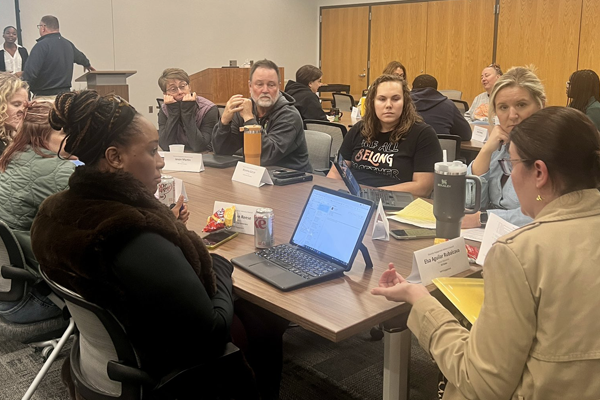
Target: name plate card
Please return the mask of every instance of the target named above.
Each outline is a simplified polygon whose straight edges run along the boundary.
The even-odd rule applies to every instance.
[[[225,209],[235,205],[235,221],[231,229],[232,231],[252,235],[254,235],[254,215],[258,207],[237,204],[218,201],[215,201],[213,209],[213,213],[223,208]]]
[[[169,171],[194,172],[200,172],[205,170],[203,162],[202,154],[196,153],[182,153],[160,152],[160,155],[164,158],[165,166],[162,170]]]
[[[472,133],[472,137],[471,140],[475,140],[484,143],[487,141],[488,135],[489,132],[487,128],[480,126],[475,126]]]
[[[375,218],[375,222],[373,227],[372,238],[374,240],[378,240],[389,241],[390,232],[389,225],[389,220],[388,222],[383,206],[381,198],[379,201],[377,212]]]
[[[266,184],[273,185],[272,180],[266,168],[265,167],[257,166],[240,161],[237,164],[234,173],[232,177],[232,181],[236,181],[256,187],[260,187]]]
[[[452,276],[458,273],[469,269],[469,264],[466,251],[464,238],[460,237],[414,252],[411,275],[405,279],[411,283],[421,283],[425,286],[431,284],[434,278]]]

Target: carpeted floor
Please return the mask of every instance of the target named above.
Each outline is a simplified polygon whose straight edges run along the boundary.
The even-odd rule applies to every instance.
[[[284,369],[280,396],[282,400],[319,400],[323,399],[356,400],[382,399],[383,341],[372,342],[368,331],[339,343],[333,343],[301,328],[296,327],[288,329],[284,338]],[[43,363],[40,353],[25,345],[0,338],[0,400],[14,400],[21,399]],[[435,365],[419,346],[413,336],[410,383],[412,400],[435,400],[437,373]],[[60,367],[71,346],[67,345],[42,382],[33,398],[37,400],[66,400],[68,397],[59,377]]]

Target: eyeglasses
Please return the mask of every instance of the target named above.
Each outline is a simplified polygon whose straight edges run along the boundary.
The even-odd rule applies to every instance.
[[[511,174],[513,170],[513,163],[531,161],[528,159],[500,159],[498,161],[502,170],[505,176],[506,175],[511,175]]]
[[[38,30],[39,29],[43,26],[46,26],[46,24],[40,24],[38,25],[37,26]]]
[[[178,86],[167,88],[167,93],[173,94],[177,94],[180,91],[185,91],[188,86],[188,84],[186,83],[184,83],[179,86]]]

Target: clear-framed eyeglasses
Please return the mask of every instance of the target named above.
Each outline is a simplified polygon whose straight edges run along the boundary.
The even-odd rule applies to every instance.
[[[167,88],[167,93],[172,94],[176,94],[180,91],[185,91],[188,86],[188,84],[187,83],[183,83],[178,86],[174,86]]]
[[[513,163],[529,161],[528,159],[512,159],[504,158],[506,159],[502,159],[498,160],[499,163],[504,175],[511,175],[511,174],[513,170]]]

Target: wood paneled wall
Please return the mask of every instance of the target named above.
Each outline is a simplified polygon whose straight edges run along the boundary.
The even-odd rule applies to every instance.
[[[408,3],[406,4],[378,5],[371,8],[370,73],[370,82],[377,78],[390,61],[400,61],[407,70],[407,78],[410,85],[416,76],[424,72],[427,43],[427,3]]]
[[[369,6],[322,10],[321,53],[321,69],[323,73],[323,83],[342,83],[351,85],[351,93],[357,102],[363,89],[367,88],[368,39],[369,29]]]
[[[438,89],[454,89],[463,91],[462,98],[471,104],[475,96],[483,92],[480,78],[482,69],[491,63],[493,54],[494,22],[495,16],[494,12],[495,0],[455,0],[453,1],[439,1],[427,3],[428,7],[427,42],[426,73],[435,77],[438,81]]]
[[[582,0],[501,0],[498,33],[497,60],[506,72],[509,67],[533,64],[537,69],[537,74],[545,85],[547,97],[547,105],[566,105],[565,84],[571,73],[577,70],[580,27],[582,6]]]
[[[579,52],[578,69],[591,69],[600,74],[600,35],[595,24],[600,20],[600,0],[583,0],[580,41]]]

